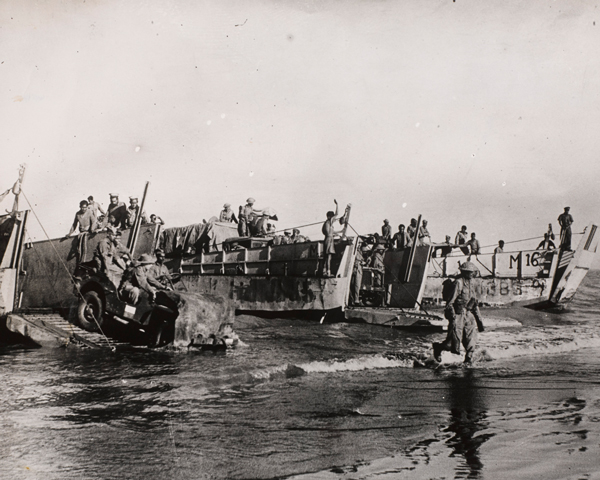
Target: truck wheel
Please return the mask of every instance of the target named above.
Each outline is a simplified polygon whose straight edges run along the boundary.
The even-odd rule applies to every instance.
[[[103,306],[102,301],[95,291],[90,291],[83,294],[83,299],[79,301],[78,310],[78,319],[80,324],[85,330],[92,331],[97,331],[103,322]]]

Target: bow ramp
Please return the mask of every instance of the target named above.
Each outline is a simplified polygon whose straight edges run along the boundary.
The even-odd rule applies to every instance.
[[[9,331],[20,335],[39,346],[52,348],[74,346],[97,349],[108,349],[123,348],[129,344],[108,339],[100,333],[89,332],[78,327],[69,322],[57,313],[40,312],[36,313],[28,313],[10,314],[6,316],[5,325]]]

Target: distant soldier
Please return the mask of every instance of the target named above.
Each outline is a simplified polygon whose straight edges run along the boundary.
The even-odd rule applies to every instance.
[[[155,214],[151,214],[150,217],[150,223],[163,225],[166,223],[161,219],[163,218],[159,217]]]
[[[238,233],[240,237],[245,237],[261,233],[261,229],[264,218],[262,215],[262,210],[254,209],[255,198],[249,197],[246,202],[246,206],[242,207],[240,206],[239,214]],[[260,214],[260,218],[259,220],[258,214]],[[259,221],[261,225],[257,225]]]
[[[231,204],[226,202],[223,206],[223,210],[220,212],[219,217],[219,222],[235,223],[238,224],[238,220],[235,215],[235,214],[231,208]]]
[[[548,233],[544,233],[544,240],[538,245],[537,249],[540,250],[549,250],[554,249],[556,248],[554,243],[550,238]]]
[[[150,267],[147,274],[147,280],[149,284],[159,290],[173,290],[172,279],[168,268],[164,265],[165,255],[163,249],[156,249],[155,252],[156,260],[155,264]]]
[[[107,210],[108,223],[118,228],[122,229],[126,228],[127,224],[127,208],[124,202],[119,202],[119,194],[109,193],[110,203]]]
[[[455,281],[453,293],[447,302],[444,314],[449,322],[447,337],[443,343],[433,343],[433,353],[436,361],[441,363],[441,352],[450,351],[455,354],[460,354],[460,344],[462,343],[466,351],[464,362],[468,364],[472,364],[477,338],[477,330],[483,332],[484,328],[480,315],[473,278],[477,271],[477,267],[472,263],[467,261],[460,266],[461,276]]]
[[[88,209],[88,203],[86,200],[82,200],[79,205],[80,209],[76,212],[74,220],[69,233],[64,236],[69,237],[79,226],[79,233],[89,232],[93,232],[96,225],[96,218],[92,210]]]
[[[419,244],[422,245],[431,245],[431,238],[427,228],[428,223],[426,219],[422,220],[422,224],[419,229]]]
[[[571,226],[574,222],[573,218],[569,212],[571,207],[564,207],[564,213],[559,216],[558,219],[559,225],[561,226],[560,239],[560,248],[567,251],[571,251],[571,237],[572,235]]]
[[[407,233],[410,240],[410,245],[406,245],[408,246],[412,246],[413,242],[414,242],[418,241],[417,232],[416,233],[417,225],[417,220],[413,217],[410,222],[410,224],[407,228]]]
[[[269,222],[266,224],[265,235],[272,236],[276,234],[276,228],[274,224],[270,222]]]
[[[384,260],[385,248],[382,244],[378,244],[369,258],[367,265],[372,268],[376,270],[374,277],[374,286],[379,287],[383,286],[383,280],[385,269]]]
[[[140,207],[138,203],[138,198],[133,196],[129,197],[130,203],[129,207],[127,209],[127,219],[126,223],[128,227],[133,227],[137,219],[140,214]],[[145,212],[141,212],[141,224],[144,224],[148,223],[147,217]]]
[[[93,259],[96,265],[96,268],[107,275],[109,274],[109,270],[113,263],[114,256],[116,251],[114,240],[116,235],[116,229],[112,226],[107,226],[107,236],[98,243],[95,250]]]
[[[352,305],[356,306],[362,304],[360,297],[360,292],[362,284],[363,272],[363,267],[365,263],[365,260],[362,252],[367,250],[367,245],[363,244],[356,252],[355,262],[353,268],[353,273],[351,281],[350,297],[350,301]]]
[[[494,251],[495,255],[497,253],[503,253],[503,250],[505,243],[503,240],[499,240],[498,245],[495,249]]]
[[[300,234],[300,230],[296,228],[292,230],[292,243],[304,243],[308,241],[308,238],[305,236]]]
[[[438,244],[435,245],[435,256],[438,257],[447,257],[452,252],[453,246],[450,235],[446,235],[445,238],[445,242]]]
[[[455,244],[460,246],[466,244],[469,239],[469,238],[466,225],[462,225],[461,229],[456,235],[455,240]],[[461,251],[466,255],[470,254],[469,249],[466,245],[465,247],[460,247]]]
[[[480,244],[478,240],[476,239],[476,235],[475,232],[471,233],[471,238],[466,244],[469,248],[470,246],[470,254],[474,255],[478,255],[480,252]]]
[[[547,232],[549,236],[549,239],[554,240],[555,238],[555,234],[553,232],[553,228],[551,223],[549,223]]]
[[[122,233],[120,230],[117,230],[114,235],[113,241],[114,247],[113,263],[117,264],[124,271],[133,261],[129,250],[126,246],[121,243],[121,239]]]
[[[334,198],[334,202],[336,206],[335,211],[328,211],[326,215],[327,219],[322,226],[322,232],[324,236],[324,258],[323,275],[327,277],[331,277],[331,259],[334,253],[335,255],[334,238],[335,233],[334,228],[334,223],[338,216],[338,203]]]
[[[384,223],[381,229],[382,231],[382,238],[385,243],[387,243],[391,240],[392,234],[392,228],[389,223],[389,222],[388,218],[383,221]]]
[[[106,215],[106,213],[100,204],[100,203],[94,201],[94,199],[92,195],[88,196],[88,208],[92,210],[97,217],[99,216],[98,213],[99,211],[101,215]]]
[[[391,242],[393,247],[399,250],[403,249],[409,246],[410,239],[405,229],[405,225],[401,223],[398,227],[398,232],[396,232],[392,238]]]
[[[143,254],[139,259],[136,266],[132,266],[126,270],[119,287],[119,294],[124,301],[134,305],[138,303],[141,292],[146,291],[152,300],[157,290],[157,289],[148,283],[148,272],[157,260],[148,254]]]
[[[284,245],[291,244],[293,243],[292,236],[292,232],[289,230],[285,230],[284,233],[284,235],[281,240],[281,244]]]

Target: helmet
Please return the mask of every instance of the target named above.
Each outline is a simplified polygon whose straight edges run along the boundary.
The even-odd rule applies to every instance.
[[[249,197],[246,202],[250,204],[251,202],[252,204],[256,202],[254,198],[250,197]]]
[[[227,208],[231,207],[231,204],[229,203],[225,203],[223,206],[223,208]]]
[[[152,255],[148,254],[142,254],[138,260],[138,264],[141,265],[153,264],[157,261],[156,260]]]
[[[477,269],[476,265],[469,261],[467,261],[462,264],[461,264],[459,268],[462,271],[478,272],[478,267]]]

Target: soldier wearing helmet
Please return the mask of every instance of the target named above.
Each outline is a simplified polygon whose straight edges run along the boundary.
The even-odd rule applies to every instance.
[[[238,224],[238,220],[235,215],[235,214],[231,208],[231,204],[226,202],[223,206],[223,210],[220,212],[219,217],[219,222],[234,223]]]
[[[157,289],[148,283],[148,273],[151,267],[156,263],[156,259],[152,255],[144,254],[138,260],[136,266],[129,267],[124,274],[119,289],[119,294],[122,300],[134,305],[138,303],[142,291],[146,291],[151,299],[154,298]]]
[[[255,209],[254,208],[255,199],[249,196],[244,207],[240,206],[239,211],[238,233],[240,237],[244,237],[249,236],[253,233],[258,235],[262,229],[262,215],[263,211]],[[260,214],[261,218],[258,220],[258,214]]]
[[[461,342],[466,350],[465,364],[472,364],[477,338],[477,331],[485,331],[481,319],[475,289],[475,283],[472,279],[479,270],[472,262],[468,261],[460,265],[461,276],[454,282],[454,291],[446,303],[445,316],[449,320],[448,333],[444,343],[433,343],[434,360],[441,362],[441,353],[446,350],[459,355]]]

